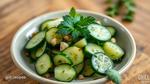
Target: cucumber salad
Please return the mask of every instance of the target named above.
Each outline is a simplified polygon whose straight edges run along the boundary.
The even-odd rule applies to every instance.
[[[84,16],[77,13],[75,9],[73,8],[72,7],[68,15],[66,15],[61,18],[48,19],[42,23],[39,27],[39,31],[34,33],[27,43],[26,44],[24,50],[25,51],[24,55],[28,56],[32,61],[35,67],[36,72],[41,76],[49,78],[50,77],[54,77],[56,80],[64,82],[69,82],[73,80],[82,80],[88,78],[86,77],[91,77],[95,74],[101,75],[104,76],[108,76],[106,77],[114,82],[114,83],[119,84],[121,83],[121,77],[118,72],[114,69],[115,65],[115,61],[117,61],[123,58],[125,52],[123,50],[119,45],[117,45],[115,36],[117,32],[114,27],[108,26],[104,26],[101,22],[96,20],[94,17],[90,16]]]

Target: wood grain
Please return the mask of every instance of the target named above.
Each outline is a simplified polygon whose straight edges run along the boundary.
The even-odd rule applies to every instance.
[[[101,13],[104,13],[105,9],[105,8],[109,5],[105,4],[105,0],[1,0],[0,3],[0,54],[0,67],[1,65],[0,72],[0,83],[3,84],[38,84],[38,81],[36,81],[32,79],[25,76],[14,64],[11,58],[10,53],[10,47],[12,39],[16,31],[24,24],[31,19],[42,14],[49,12],[58,10],[69,9],[73,6],[79,9],[82,9],[94,11]],[[150,34],[150,16],[149,18],[150,12],[150,0],[135,0],[137,8],[136,11],[135,19],[133,23],[122,22],[129,30],[133,35],[136,41],[137,47],[137,53],[136,58],[133,64],[129,70],[122,75],[123,80],[121,84],[150,84]],[[24,76],[27,78],[21,80],[15,79],[8,79],[9,76]],[[148,80],[140,79],[138,78],[145,75],[147,75],[149,78]],[[121,21],[120,15],[119,17],[114,17],[119,21]],[[112,84],[109,80],[106,84]]]

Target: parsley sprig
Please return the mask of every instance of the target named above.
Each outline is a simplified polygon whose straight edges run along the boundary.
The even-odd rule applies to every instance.
[[[82,37],[82,36],[86,38],[88,38],[89,30],[88,32],[87,27],[88,25],[96,22],[95,18],[90,16],[85,17],[77,13],[75,9],[73,8],[72,7],[69,13],[69,15],[62,16],[64,17],[63,18],[64,22],[63,20],[59,26],[58,25],[59,30],[57,32],[58,34],[65,35],[71,35],[73,39],[77,39],[78,37]]]

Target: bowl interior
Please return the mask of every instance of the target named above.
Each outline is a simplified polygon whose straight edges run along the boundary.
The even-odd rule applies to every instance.
[[[20,29],[16,34],[13,40],[12,45],[12,56],[13,60],[18,67],[27,75],[33,77],[31,78],[39,79],[41,81],[52,82],[56,83],[56,82],[53,77],[51,80],[42,77],[38,75],[37,74],[33,65],[29,63],[29,58],[25,57],[22,53],[23,48],[27,41],[28,41],[28,37],[35,31],[37,31],[39,24],[45,20],[53,18],[56,18],[61,17],[69,12],[65,11],[67,12],[62,11],[64,12],[56,12],[43,15],[34,19],[30,21],[21,28]],[[114,26],[116,28],[117,32],[116,39],[117,37],[117,42],[125,52],[125,55],[122,61],[118,64],[115,67],[116,70],[119,70],[120,73],[123,73],[127,67],[131,64],[132,59],[134,58],[135,52],[135,46],[134,41],[132,37],[128,31],[122,25],[106,16],[95,13],[84,11],[77,11],[81,14],[87,16],[92,16],[96,18],[96,19],[101,21],[106,25],[110,26]],[[93,77],[89,78],[84,79],[86,80],[74,80],[73,82],[82,82],[86,81],[87,82],[96,79]],[[103,78],[102,78],[97,80],[102,81],[107,80]]]

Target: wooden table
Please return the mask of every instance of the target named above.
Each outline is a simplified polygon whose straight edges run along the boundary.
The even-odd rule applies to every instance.
[[[58,10],[69,9],[73,6],[80,9],[84,9],[94,11],[101,13],[104,13],[104,11],[107,6],[104,2],[106,0],[0,0],[0,83],[3,84],[37,84],[38,82],[27,77],[15,66],[11,58],[10,53],[10,47],[12,39],[16,31],[25,23],[35,17],[45,13]],[[131,32],[133,35],[136,41],[137,47],[137,53],[136,58],[133,64],[128,71],[124,73],[122,77],[123,79],[122,84],[150,84],[150,44],[149,46],[150,40],[150,0],[136,0],[136,2],[137,8],[135,17],[134,22],[130,23],[124,22],[123,23]],[[14,78],[18,76],[21,77],[26,77],[21,79]],[[121,21],[121,17],[116,17],[117,20]],[[108,80],[107,84],[112,84]],[[8,78],[11,77],[13,78]]]

